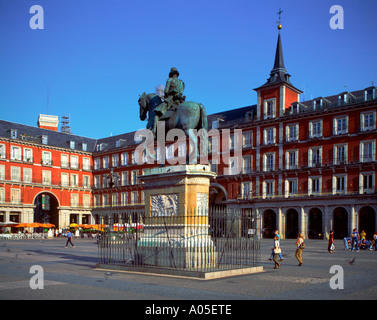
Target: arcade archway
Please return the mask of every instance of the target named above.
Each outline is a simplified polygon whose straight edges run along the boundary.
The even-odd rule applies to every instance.
[[[47,192],[42,192],[35,197],[34,202],[35,207],[34,212],[34,222],[45,223],[51,223],[58,227],[59,225],[59,218],[58,201],[55,195],[51,193]]]
[[[333,224],[334,238],[337,239],[342,239],[345,237],[349,236],[348,231],[348,213],[346,209],[342,207],[338,207],[334,209],[333,214]]]
[[[277,228],[276,225],[276,214],[273,210],[269,209],[268,209],[264,211],[263,216],[263,237],[266,238],[273,238],[275,233],[274,233]]]
[[[366,207],[362,207],[359,211],[359,230],[360,232],[364,230],[366,233],[366,238],[368,239],[372,239],[375,231],[376,225],[376,213],[375,211],[372,207],[368,206],[364,206]]]
[[[323,220],[322,212],[320,209],[316,208],[312,208],[309,212],[309,223],[308,238],[311,239],[323,239]]]
[[[286,232],[285,232],[287,240],[288,239],[293,239],[297,238],[299,227],[298,229],[299,221],[299,217],[298,212],[294,209],[289,209],[286,214]]]

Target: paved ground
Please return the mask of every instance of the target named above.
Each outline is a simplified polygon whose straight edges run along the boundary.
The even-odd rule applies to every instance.
[[[274,271],[272,262],[268,261],[272,240],[262,240],[262,257],[263,273],[212,280],[200,280],[130,273],[112,272],[111,274],[94,268],[97,261],[97,247],[93,240],[75,240],[76,248],[64,248],[65,238],[61,239],[5,241],[0,242],[0,299],[55,299],[116,299],[139,300],[209,300],[292,299],[332,299],[346,299],[375,300],[377,295],[377,252],[371,251],[352,252],[344,251],[342,241],[336,241],[336,252],[332,254],[327,253],[327,241],[307,240],[307,247],[303,253],[304,265],[298,268],[295,256],[294,240],[282,240],[281,245],[285,259],[280,269]],[[33,265],[41,265],[44,273],[44,289],[30,289],[30,279],[35,275],[29,271]],[[330,268],[334,265],[342,266],[344,274],[344,289],[333,290],[330,286],[330,280],[334,275],[338,276],[341,273],[330,274]]]

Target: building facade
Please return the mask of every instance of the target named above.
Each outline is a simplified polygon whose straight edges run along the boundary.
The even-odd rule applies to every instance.
[[[257,104],[207,116],[210,130],[229,130],[230,136],[217,142],[210,139],[209,163],[217,174],[210,185],[210,205],[249,210],[258,214],[263,237],[270,237],[277,228],[283,238],[295,238],[298,233],[303,233],[305,238],[327,238],[330,230],[334,230],[336,239],[350,234],[352,229],[365,230],[369,238],[377,230],[376,155],[376,127],[377,91],[375,86],[355,91],[337,93],[333,95],[300,102],[301,91],[293,86],[284,64],[281,36],[279,31],[274,64],[266,83],[255,89],[257,93]],[[4,221],[27,222],[50,222],[63,228],[72,223],[96,223],[101,216],[110,216],[114,222],[129,209],[143,208],[144,201],[143,185],[139,178],[147,168],[159,166],[157,162],[150,164],[137,164],[135,150],[138,145],[134,139],[135,132],[131,132],[98,140],[57,132],[57,121],[48,116],[41,116],[37,128],[0,120],[0,219]],[[213,163],[215,143],[222,153],[224,143],[229,145],[231,155],[240,144],[242,160]],[[166,157],[171,156],[169,146],[165,147]]]

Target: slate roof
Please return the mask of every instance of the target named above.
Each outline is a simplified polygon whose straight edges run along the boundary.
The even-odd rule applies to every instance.
[[[69,149],[70,147],[70,141],[75,141],[75,150],[79,151],[83,151],[82,145],[86,143],[88,152],[93,152],[95,149],[96,140],[76,135],[40,128],[3,120],[0,120],[0,137],[5,138],[11,138],[11,130],[17,130],[17,137],[16,141],[21,139],[21,141],[23,136],[24,141],[29,141],[34,142],[37,140],[39,140],[41,144],[42,135],[48,136],[47,145],[50,146]]]

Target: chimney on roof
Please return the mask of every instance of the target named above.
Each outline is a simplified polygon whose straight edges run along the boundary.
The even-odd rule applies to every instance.
[[[59,123],[58,116],[40,114],[38,118],[38,127],[41,128],[50,130],[54,131],[58,131],[58,125]]]

